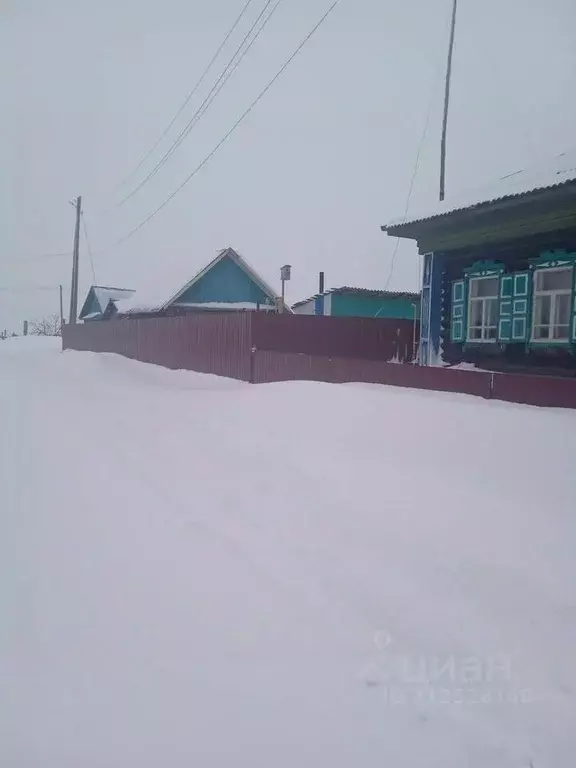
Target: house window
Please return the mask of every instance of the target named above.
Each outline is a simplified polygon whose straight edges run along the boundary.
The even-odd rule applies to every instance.
[[[573,273],[573,267],[564,268],[544,269],[536,270],[534,274],[534,290],[532,340],[538,342],[554,341],[559,342],[568,342],[570,337],[571,304]]]
[[[469,283],[468,337],[468,341],[485,342],[496,341],[497,337],[499,289],[499,277],[482,277],[478,278],[470,278]]]

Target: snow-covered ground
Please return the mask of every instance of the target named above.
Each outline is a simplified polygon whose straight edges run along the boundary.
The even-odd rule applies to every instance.
[[[58,342],[30,338],[0,342],[0,565],[0,765],[10,768],[193,768],[569,768],[576,763],[576,500],[573,453],[576,413],[485,402],[471,398],[372,386],[299,383],[259,386],[148,366],[114,356],[59,352]]]

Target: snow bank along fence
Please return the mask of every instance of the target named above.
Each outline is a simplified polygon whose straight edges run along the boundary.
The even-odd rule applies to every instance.
[[[412,321],[362,318],[338,318],[319,316],[280,315],[254,312],[222,313],[203,312],[181,316],[123,320],[97,321],[64,327],[63,348],[88,351],[117,353],[140,361],[154,363],[171,368],[186,369],[232,377],[247,381],[254,381],[255,361],[262,350],[283,353],[302,353],[316,356],[411,362],[413,354],[415,329]]]
[[[176,317],[93,322],[64,328],[63,349],[116,353],[138,360],[176,369],[185,369],[231,377],[253,383],[266,383],[293,380],[309,380],[335,383],[362,382],[468,394],[511,402],[547,406],[576,408],[576,380],[538,375],[507,374],[394,364],[412,362],[413,322],[400,320],[280,315],[248,313],[206,313]]]

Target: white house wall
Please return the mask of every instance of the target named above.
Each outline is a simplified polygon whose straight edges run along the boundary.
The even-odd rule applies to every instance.
[[[293,313],[301,315],[315,315],[315,301],[312,299],[296,307],[293,307]]]

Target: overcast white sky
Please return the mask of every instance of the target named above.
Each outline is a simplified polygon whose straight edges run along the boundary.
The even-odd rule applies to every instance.
[[[386,284],[394,241],[380,232],[380,225],[402,213],[430,99],[433,107],[410,210],[431,204],[437,196],[438,154],[444,68],[451,0],[344,0],[287,71],[215,157],[159,215],[125,244],[94,258],[97,283],[136,287],[157,269],[189,269],[190,276],[224,246],[233,245],[274,285],[283,262],[294,265],[288,299],[297,300],[315,292],[318,270],[326,271],[328,287],[345,284],[379,288]],[[2,0],[0,7],[0,162],[1,168],[0,289],[0,315],[0,328],[18,329],[24,320],[57,310],[57,290],[33,291],[31,287],[64,284],[68,301],[70,258],[39,256],[71,248],[74,212],[67,200],[81,193],[93,249],[98,251],[131,229],[171,192],[207,154],[331,4],[331,0],[283,0],[275,16],[198,127],[155,179],[126,205],[114,210],[117,183],[136,165],[173,116],[246,0]],[[449,133],[448,196],[554,155],[576,144],[576,3],[571,0],[460,0]],[[415,246],[401,245],[390,288],[418,289],[419,279]],[[253,0],[249,15],[206,82],[210,86],[266,0]],[[86,248],[82,247],[80,302],[92,280]],[[182,127],[200,101],[194,101],[177,126]]]

